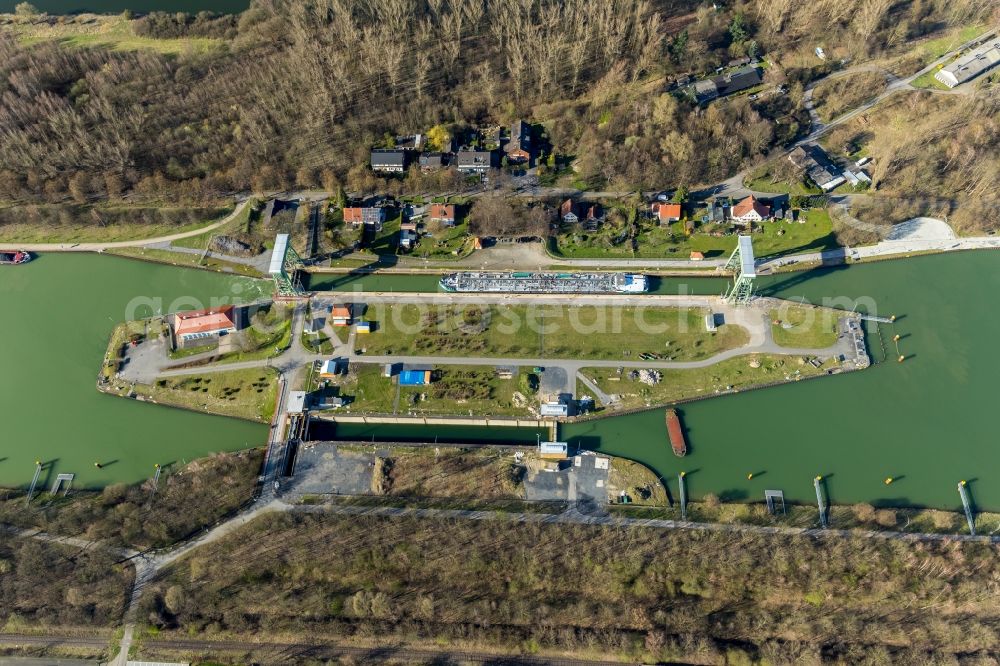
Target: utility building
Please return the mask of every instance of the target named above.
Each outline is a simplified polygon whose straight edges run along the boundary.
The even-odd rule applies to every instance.
[[[944,67],[935,74],[935,79],[950,88],[954,87],[977,77],[1000,63],[1000,38],[994,38]]]

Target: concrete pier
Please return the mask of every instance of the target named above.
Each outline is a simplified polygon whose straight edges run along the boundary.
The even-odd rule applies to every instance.
[[[966,486],[966,481],[964,480],[958,483],[957,488],[959,492],[969,528],[970,535],[975,536],[975,532],[974,517],[969,496]]]
[[[826,503],[821,485],[822,479],[821,475],[814,478],[814,483],[821,525],[824,529],[828,528]]]

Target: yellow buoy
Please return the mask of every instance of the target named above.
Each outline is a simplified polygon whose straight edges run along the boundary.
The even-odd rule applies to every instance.
[[[686,476],[686,472],[683,471],[679,473],[681,477],[685,477]]]
[[[890,321],[893,322],[896,320],[896,316],[895,315],[891,315],[890,317]]]
[[[754,476],[753,473],[748,473],[747,475],[747,479],[750,480],[752,480],[753,476]]]
[[[966,484],[966,480],[962,480],[961,482],[960,480],[960,485],[965,486]]]
[[[898,358],[898,362],[902,363],[905,359],[905,356],[901,355]]]
[[[102,466],[100,462],[95,462],[94,465],[96,468],[100,469]]]
[[[890,485],[894,481],[893,477],[887,477],[884,481],[885,485]]]
[[[901,338],[902,337],[898,334],[896,334],[893,338],[894,341],[898,342]]]
[[[821,481],[823,477],[820,475],[819,475],[815,477],[815,481]]]

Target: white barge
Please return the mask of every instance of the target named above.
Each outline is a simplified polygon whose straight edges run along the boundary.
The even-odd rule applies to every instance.
[[[649,289],[646,275],[626,273],[574,273],[520,272],[460,272],[444,276],[440,281],[441,289],[448,292],[469,293],[528,293],[547,294],[554,293],[583,294],[619,293],[644,293]]]

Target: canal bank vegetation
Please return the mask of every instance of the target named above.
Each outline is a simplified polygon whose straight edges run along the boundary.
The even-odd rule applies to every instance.
[[[466,508],[471,503],[487,510],[493,500],[527,500],[526,487],[535,475],[568,468],[573,461],[547,461],[542,459],[535,447],[511,447],[402,446],[380,446],[373,473],[372,492],[378,496],[411,500],[434,499],[459,499],[468,502],[449,505],[453,508]],[[623,491],[634,506],[667,506],[666,491],[654,473],[642,464],[622,458],[602,455],[610,460],[607,490],[608,502],[617,501]],[[338,452],[372,453],[372,445],[337,444]],[[527,504],[516,509],[544,512],[558,505],[560,511],[564,504],[551,500],[533,509]]]
[[[277,370],[269,367],[215,371],[203,373],[159,378],[151,384],[136,384],[131,388],[137,398],[153,402],[192,410],[268,423],[273,418],[277,393]]]
[[[24,528],[37,528],[51,534],[104,541],[113,545],[135,549],[162,548],[184,539],[204,527],[211,525],[249,501],[255,488],[263,457],[263,449],[250,449],[234,453],[216,454],[187,463],[165,460],[161,463],[162,473],[154,494],[151,480],[132,485],[114,484],[97,491],[75,489],[66,496],[51,496],[43,492],[26,508],[24,491],[0,490],[0,522]],[[3,566],[0,560],[0,590],[4,583]]]
[[[363,645],[377,635],[380,644],[524,653],[540,656],[569,655],[606,661],[715,663],[985,663],[998,646],[996,547],[980,543],[917,543],[859,538],[834,538],[554,524],[284,513],[266,515],[175,563],[148,586],[140,615],[159,639],[191,636],[252,642],[262,631],[286,641],[314,642],[319,638]]]
[[[115,248],[103,251],[108,254],[169,265],[196,268],[225,273],[233,273],[249,277],[261,277],[261,273],[251,266],[219,259],[213,256],[208,256],[147,247],[128,247],[124,248]]]
[[[817,367],[809,357],[766,354],[751,354],[721,361],[705,368],[656,370],[660,377],[654,381],[637,370],[606,368],[583,368],[580,372],[593,381],[602,392],[613,398],[613,408],[626,409],[656,406],[695,399],[828,374],[840,367],[838,361],[816,359]],[[577,395],[590,395],[594,392],[581,381],[577,382]]]
[[[376,320],[376,331],[364,340],[365,353],[406,355],[477,356],[512,358],[561,358],[636,359],[642,354],[653,354],[663,360],[686,361],[708,358],[720,352],[749,344],[749,334],[744,328],[730,324],[720,325],[714,334],[705,330],[705,308],[532,305],[500,305],[478,306],[446,305],[424,306],[412,304],[394,305],[370,305],[364,319]]]
[[[110,630],[122,621],[134,577],[133,567],[121,566],[119,556],[101,548],[89,549],[3,534],[0,540],[0,631],[7,633],[42,633],[53,632],[61,634],[106,635],[110,638]]]
[[[26,205],[0,202],[0,242],[41,243],[107,243],[143,239],[196,230],[228,214],[233,208],[219,205],[185,207],[152,202],[148,204],[132,205],[122,202],[90,204],[86,195],[81,195],[81,201],[70,203],[36,204]]]

